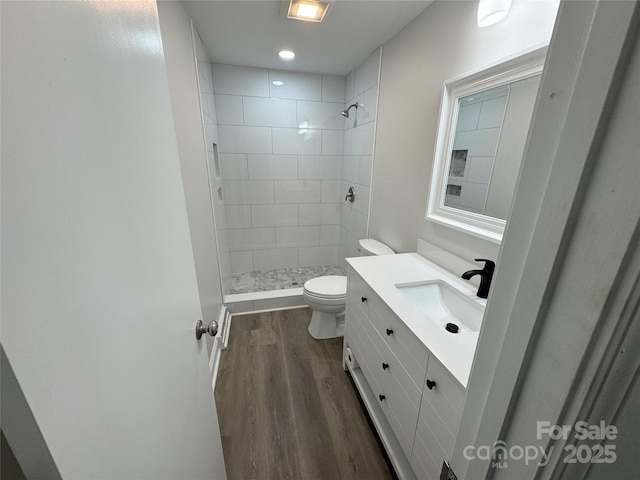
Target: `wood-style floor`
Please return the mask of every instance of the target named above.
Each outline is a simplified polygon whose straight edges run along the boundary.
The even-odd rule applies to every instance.
[[[308,308],[233,316],[228,349],[222,352],[215,394],[228,480],[278,480],[282,479],[313,480],[361,479],[366,480],[395,478],[349,376],[341,367],[342,339],[315,340],[306,332],[311,315]]]

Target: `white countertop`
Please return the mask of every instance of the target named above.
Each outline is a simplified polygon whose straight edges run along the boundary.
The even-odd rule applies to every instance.
[[[443,280],[484,307],[487,301],[476,296],[477,287],[433,263],[416,253],[346,258],[349,264],[372,288],[376,293],[424,344],[437,359],[445,366],[462,385],[466,388],[474,356],[479,333],[475,332],[461,331],[456,334],[451,334],[434,322],[399,290],[394,286],[401,283],[420,282],[434,280]]]

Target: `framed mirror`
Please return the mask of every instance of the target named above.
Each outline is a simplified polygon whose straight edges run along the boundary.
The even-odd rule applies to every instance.
[[[434,164],[426,215],[427,219],[486,239],[496,243],[501,242],[512,200],[539,85],[546,52],[546,46],[517,56],[482,70],[454,78],[444,83],[442,102],[434,158]]]

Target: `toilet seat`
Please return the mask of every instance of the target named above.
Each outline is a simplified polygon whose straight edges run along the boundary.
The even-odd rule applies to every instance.
[[[319,299],[332,300],[346,299],[347,283],[347,276],[331,275],[313,278],[305,282],[303,290],[307,296]]]

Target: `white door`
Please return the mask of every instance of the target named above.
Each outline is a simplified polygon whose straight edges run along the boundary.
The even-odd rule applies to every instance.
[[[109,479],[197,480],[225,478],[220,438],[204,339],[197,341],[193,330],[201,314],[155,1],[114,0],[107,2],[1,2],[2,178],[2,345],[61,477],[67,480]],[[28,463],[20,428],[3,409],[3,430],[24,468]],[[37,471],[26,471],[27,478],[38,478]]]

